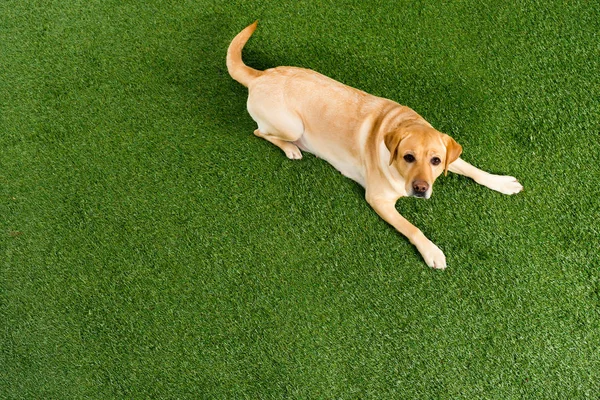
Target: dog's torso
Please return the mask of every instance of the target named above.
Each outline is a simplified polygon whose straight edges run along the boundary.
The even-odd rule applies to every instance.
[[[383,135],[407,119],[418,119],[422,118],[411,109],[388,99],[375,96],[343,84],[314,71],[295,67],[279,67],[265,70],[262,75],[249,84],[248,111],[257,122],[260,130],[267,132],[272,131],[283,132],[302,150],[307,151],[327,161],[343,174],[366,187],[367,181],[376,180],[389,181],[390,190],[398,191],[398,197],[404,195],[404,183],[401,176],[392,176],[394,171],[388,168],[389,152],[383,143]],[[372,177],[372,171],[383,171],[390,175],[384,173],[381,178]]]

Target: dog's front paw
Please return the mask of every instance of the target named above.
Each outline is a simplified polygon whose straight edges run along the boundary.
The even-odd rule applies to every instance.
[[[510,195],[518,193],[522,191],[523,187],[517,180],[517,179],[511,176],[505,176],[489,174],[481,183],[491,189],[507,195]]]
[[[436,269],[445,269],[447,265],[446,264],[446,259],[444,253],[432,242],[427,239],[427,242],[422,245],[418,246],[418,250],[419,250],[424,260],[429,267]]]

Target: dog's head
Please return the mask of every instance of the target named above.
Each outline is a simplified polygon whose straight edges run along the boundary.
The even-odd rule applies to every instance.
[[[442,133],[429,126],[419,122],[409,121],[392,131],[385,134],[384,139],[385,144],[390,153],[389,165],[395,167],[398,172],[406,181],[406,193],[411,196],[420,197],[428,199],[431,195],[434,181],[443,171],[447,175],[448,166],[458,158],[462,151],[462,147],[450,136]]]

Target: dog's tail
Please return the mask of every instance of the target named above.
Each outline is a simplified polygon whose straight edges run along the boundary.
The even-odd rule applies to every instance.
[[[242,60],[242,49],[257,27],[258,21],[256,21],[244,29],[233,39],[228,49],[226,61],[228,71],[232,78],[247,87],[251,81],[260,76],[264,72],[246,66]]]

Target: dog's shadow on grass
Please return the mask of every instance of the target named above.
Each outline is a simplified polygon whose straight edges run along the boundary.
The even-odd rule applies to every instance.
[[[258,35],[245,47],[243,55],[244,62],[251,67],[262,70],[283,65],[294,65],[297,60],[313,59],[305,52],[314,52],[314,68],[320,72],[351,86],[388,98],[413,108],[441,130],[451,130],[444,122],[448,113],[460,114],[461,120],[481,117],[476,112],[481,97],[462,82],[446,75],[444,80],[440,82],[439,73],[436,78],[428,71],[414,69],[396,70],[392,60],[383,60],[354,56],[352,49],[326,48],[319,45],[319,41],[312,41],[309,46],[291,48],[278,54],[271,50],[260,50],[261,46],[269,45]],[[189,33],[190,57],[195,66],[179,73],[192,75],[185,78],[188,87],[197,100],[197,110],[210,120],[235,132],[252,133],[254,123],[246,112],[247,89],[230,77],[226,65],[227,48],[235,35],[244,28],[245,24],[239,24],[226,14],[216,13],[209,15],[201,16]],[[368,71],[394,71],[388,74],[378,74]],[[340,60],[332,64],[329,59]],[[299,67],[313,67],[302,65],[295,65]]]

